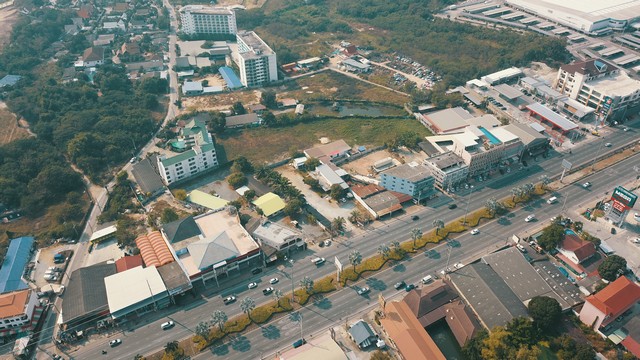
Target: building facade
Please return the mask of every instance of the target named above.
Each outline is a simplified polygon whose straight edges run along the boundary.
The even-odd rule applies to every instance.
[[[39,304],[35,291],[27,289],[16,291],[0,295],[0,336],[5,336],[30,329],[35,311]]]
[[[202,5],[188,5],[180,8],[181,28],[182,32],[189,35],[202,34],[226,34],[233,35],[237,33],[235,11],[225,8]]]
[[[254,31],[241,31],[236,34],[238,49],[238,53],[235,59],[240,71],[240,79],[242,84],[247,87],[261,86],[267,83],[278,80],[276,54]]]
[[[393,191],[412,196],[415,201],[420,201],[435,196],[435,191],[434,186],[435,180],[430,171],[426,166],[414,163],[400,165],[399,166],[380,173],[380,185],[388,190]]]
[[[566,95],[582,104],[594,109],[601,117],[612,118],[617,118],[628,108],[640,105],[640,82],[629,77],[624,71],[600,59],[591,59],[586,61],[561,66],[556,77],[555,89],[561,93]]]
[[[166,185],[182,180],[219,165],[216,151],[211,134],[207,130],[206,125],[203,120],[193,119],[181,130],[178,141],[186,147],[191,147],[186,151],[171,157],[164,155],[158,156],[158,168],[160,176]]]
[[[430,170],[435,181],[435,185],[441,189],[450,189],[459,185],[465,182],[469,173],[469,168],[461,157],[451,152],[448,152],[443,154],[434,156],[425,160],[424,165]]]

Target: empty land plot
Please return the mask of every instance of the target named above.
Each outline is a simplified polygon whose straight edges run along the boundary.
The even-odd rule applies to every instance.
[[[12,141],[29,137],[29,132],[25,129],[18,126],[18,122],[15,115],[8,110],[4,104],[0,102],[0,145],[6,144]]]
[[[17,9],[12,6],[6,8],[0,9],[0,50],[7,44],[10,38],[12,27],[14,23],[18,20],[19,14]]]
[[[237,92],[225,93],[210,95],[190,97],[182,97],[182,104],[186,112],[203,111],[221,111],[230,109],[235,102],[240,102],[244,105],[259,103],[261,94],[259,91],[239,91]]]
[[[312,147],[322,137],[328,137],[332,139],[343,139],[352,146],[358,145],[373,146],[381,145],[393,139],[398,135],[410,131],[422,136],[430,135],[427,129],[414,119],[369,119],[349,118],[341,119],[321,120],[309,123],[303,123],[288,127],[280,128],[254,128],[228,131],[216,138],[217,143],[223,147],[230,160],[243,156],[256,163],[272,163],[288,157],[292,151],[297,151]]]

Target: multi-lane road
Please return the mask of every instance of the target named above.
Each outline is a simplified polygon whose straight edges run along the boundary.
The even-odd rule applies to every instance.
[[[597,142],[575,147],[571,153],[555,154],[538,162],[530,161],[528,168],[477,184],[472,194],[462,193],[455,199],[443,196],[409,214],[378,222],[368,231],[357,236],[339,239],[327,248],[307,251],[296,255],[293,270],[295,287],[304,275],[317,279],[335,271],[332,261],[336,255],[344,264],[348,263],[348,253],[357,248],[365,258],[376,253],[378,245],[395,240],[403,241],[409,238],[411,229],[418,227],[426,232],[432,229],[432,221],[437,218],[449,222],[464,215],[468,199],[470,211],[483,207],[488,198],[507,196],[511,188],[526,182],[537,182],[540,175],[556,176],[561,172],[561,158],[568,158],[575,164],[588,163],[598,155],[603,155],[626,143],[638,140],[637,124],[626,124],[632,131],[625,132],[615,128],[605,139],[614,145],[610,148],[600,146]],[[138,324],[101,341],[89,343],[72,354],[76,359],[88,359],[97,357],[110,339],[120,337],[124,344],[109,350],[110,357],[132,357],[137,353],[147,354],[160,349],[169,341],[190,336],[199,322],[208,319],[214,310],[221,309],[230,317],[241,313],[238,303],[225,306],[221,299],[228,294],[235,294],[240,298],[249,296],[255,299],[258,305],[272,300],[261,292],[272,276],[281,279],[275,287],[286,293],[291,289],[290,273],[291,266],[271,269],[250,279],[260,285],[255,289],[247,289],[248,279],[234,278],[221,283],[220,290],[207,289],[195,299],[188,297],[181,299],[182,304],[166,310],[161,314],[147,315],[148,324]],[[614,186],[635,178],[637,174],[629,170],[640,161],[636,155],[602,172],[591,175],[588,180],[594,184],[589,191],[576,184],[568,186],[559,191],[559,204],[548,206],[541,200],[526,208],[514,212],[509,224],[493,222],[480,227],[480,234],[476,236],[465,234],[459,237],[460,246],[451,249],[451,263],[468,262],[503,245],[511,234],[526,231],[540,223],[525,223],[523,219],[529,212],[534,212],[538,219],[547,219],[560,213],[566,196],[566,209],[582,204],[591,196],[597,199]],[[394,294],[393,284],[399,280],[416,281],[428,273],[434,273],[443,269],[446,261],[446,245],[438,245],[437,249],[442,256],[437,259],[418,256],[393,269],[377,273],[365,281],[372,290],[368,297],[358,296],[352,287],[329,294],[321,303],[307,306],[302,310],[304,329],[321,329],[353,313],[353,309],[362,309],[381,292],[387,296]],[[230,345],[217,349],[216,353],[227,359],[242,359],[258,357],[261,350],[266,353],[285,346],[299,335],[299,328],[285,317],[264,325],[260,329],[242,335]],[[327,263],[318,268],[309,261],[313,255],[327,258]],[[160,324],[168,319],[175,320],[176,327],[167,331],[160,331]],[[446,205],[455,201],[459,206],[454,210],[449,210]],[[419,215],[419,220],[411,221],[412,215]],[[612,172],[616,174],[614,183],[610,180]]]

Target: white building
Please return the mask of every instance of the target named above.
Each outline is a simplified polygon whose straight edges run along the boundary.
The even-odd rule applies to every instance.
[[[459,185],[467,180],[469,168],[461,157],[451,152],[445,152],[447,153],[437,155],[427,159],[424,162],[425,166],[429,168],[435,180],[435,185],[442,189],[449,189]]]
[[[415,163],[408,163],[390,169],[380,173],[380,185],[388,190],[412,196],[418,202],[431,197],[435,195],[434,186],[435,181],[429,169],[423,165]]]
[[[509,6],[520,9],[559,24],[585,33],[598,35],[613,30],[622,30],[640,17],[640,1],[634,0],[566,0],[562,1],[552,0],[505,0]]]
[[[629,77],[625,72],[603,60],[595,59],[584,61],[561,66],[556,77],[555,89],[584,105],[592,108],[603,115],[613,116],[615,112],[637,105],[640,101],[640,82]]]
[[[296,249],[304,248],[305,244],[301,233],[276,223],[266,221],[258,226],[253,232],[252,234],[255,240],[262,246],[267,245],[281,252],[287,251],[292,248],[298,250]]]
[[[182,180],[218,165],[217,155],[211,134],[207,130],[205,123],[196,119],[194,119],[181,130],[181,138],[179,141],[192,148],[174,156],[170,157],[163,155],[158,156],[158,169],[161,177],[166,185]]]
[[[240,69],[240,79],[242,84],[247,87],[260,86],[270,82],[278,80],[276,54],[254,31],[241,31],[236,34],[238,48],[238,52],[235,56],[235,61]]]
[[[237,33],[235,12],[229,9],[204,5],[186,5],[180,9],[181,25],[182,32],[189,35],[200,34],[226,34],[233,35]]]
[[[10,335],[19,332],[30,330],[36,308],[39,304],[35,291],[28,289],[1,294],[0,297],[0,336]]]
[[[343,180],[341,176],[338,172],[333,170],[330,166],[325,164],[320,164],[322,165],[317,166],[313,173],[315,178],[320,182],[320,184],[325,191],[329,191],[333,185],[339,185],[343,189],[348,189],[348,184]],[[343,169],[340,173],[344,173]]]

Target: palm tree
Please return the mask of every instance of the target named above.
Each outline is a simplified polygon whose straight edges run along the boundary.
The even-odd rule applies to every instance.
[[[179,344],[178,341],[174,341],[176,340],[172,341],[171,341],[166,344],[164,349],[166,354],[172,354],[176,352],[179,348]]]
[[[524,183],[526,184],[522,185],[522,189],[525,196],[528,196],[532,194],[534,190],[535,186],[531,183]]]
[[[352,223],[356,223],[360,222],[361,218],[361,214],[359,210],[357,209],[353,209],[355,210],[352,210],[348,218],[348,220]]]
[[[261,165],[255,169],[255,177],[259,180],[261,180],[267,178],[270,173],[270,172],[274,171],[269,168],[269,167],[265,165]]]
[[[273,293],[273,296],[277,303],[278,308],[280,305],[280,300],[283,296],[283,294],[281,290],[279,289],[275,289]]]
[[[209,329],[210,327],[208,322],[206,321],[200,321],[197,325],[195,330],[196,334],[200,336],[206,340],[208,340],[209,334]]]
[[[418,228],[415,228],[411,230],[411,238],[413,241],[413,247],[415,250],[415,244],[418,239],[422,238],[423,234],[422,230]]]
[[[314,285],[314,281],[310,278],[307,276],[304,277],[304,278],[300,280],[300,286],[304,288],[306,292],[306,293],[310,295],[313,290]]]
[[[362,260],[362,256],[360,252],[357,250],[353,250],[349,255],[349,260],[353,267],[354,272],[357,265],[361,264]]]
[[[212,313],[211,317],[211,321],[214,325],[218,325],[219,328],[221,332],[223,332],[225,323],[228,321],[228,317],[224,311],[220,310],[216,310]]]
[[[251,321],[251,313],[256,306],[254,299],[250,297],[245,297],[247,298],[243,298],[240,302],[240,307],[241,309],[249,318]]]
[[[500,206],[498,202],[495,198],[492,197],[487,200],[485,204],[485,208],[487,209],[492,216],[496,214]]]
[[[381,244],[377,249],[378,253],[382,256],[383,260],[385,260],[387,259],[390,252],[390,249],[388,245],[386,244]]]
[[[336,236],[345,230],[345,219],[342,217],[335,217],[331,223],[331,225],[329,231],[332,238]]]
[[[546,189],[548,184],[549,184],[552,182],[550,178],[546,175],[541,175],[540,177],[542,188],[542,189]]]
[[[439,230],[443,228],[445,224],[443,220],[439,219],[434,219],[432,223],[433,226],[436,230],[436,235],[440,234],[439,233]]]
[[[515,187],[510,190],[512,197],[513,195],[512,201],[515,201],[515,198],[521,196],[522,194],[522,189],[519,187]]]

